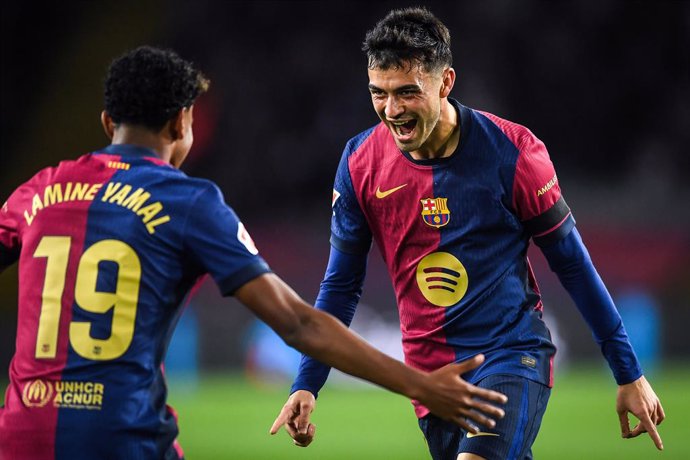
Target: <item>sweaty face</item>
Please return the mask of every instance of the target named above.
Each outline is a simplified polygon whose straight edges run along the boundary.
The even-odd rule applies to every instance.
[[[441,88],[443,84],[443,71],[427,72],[420,66],[416,65],[411,67],[406,66],[402,68],[382,70],[377,68],[368,70],[370,91],[374,108],[380,118],[389,129],[398,147],[403,151],[412,152],[420,150],[431,149],[436,139],[435,130],[439,122],[441,107]]]

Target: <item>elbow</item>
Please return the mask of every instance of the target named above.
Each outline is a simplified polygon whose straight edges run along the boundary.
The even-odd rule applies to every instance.
[[[289,346],[302,352],[306,346],[308,334],[306,333],[307,328],[302,320],[296,319],[293,323],[281,331],[279,333],[284,342]]]

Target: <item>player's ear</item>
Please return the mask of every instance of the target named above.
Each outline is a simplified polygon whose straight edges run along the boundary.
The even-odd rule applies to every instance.
[[[177,113],[169,122],[169,133],[172,140],[175,141],[181,140],[184,136],[185,131],[187,128],[188,121],[186,115],[189,108],[182,107]]]
[[[112,140],[114,135],[115,123],[105,110],[101,112],[101,118],[100,116],[102,126],[107,137]]]
[[[444,98],[448,97],[454,85],[455,80],[456,76],[454,69],[450,67],[443,70],[442,77],[442,84],[440,90],[440,97]]]

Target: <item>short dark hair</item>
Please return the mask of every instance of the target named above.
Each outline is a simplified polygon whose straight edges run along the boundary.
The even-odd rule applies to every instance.
[[[207,90],[209,85],[208,79],[189,62],[184,60],[175,51],[147,46],[142,46],[126,53],[112,62],[106,75],[104,94],[105,110],[115,123],[123,123],[143,126],[154,131],[159,130],[184,107],[189,107],[195,102],[196,98]]]
[[[378,68],[384,70],[391,68],[401,68],[414,65],[420,65],[425,71],[432,71],[452,65],[452,55],[450,45],[450,33],[446,26],[427,9],[419,7],[392,10],[367,33],[362,49],[367,54],[369,69]]]

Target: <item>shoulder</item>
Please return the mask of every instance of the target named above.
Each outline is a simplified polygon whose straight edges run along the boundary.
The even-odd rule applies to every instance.
[[[380,123],[360,133],[356,136],[350,139],[346,145],[341,162],[341,167],[346,165],[351,169],[378,169],[381,165],[386,163],[393,157],[399,156],[399,151],[393,140],[387,127],[383,123]]]
[[[489,129],[492,127],[496,129],[520,151],[535,144],[541,144],[541,141],[526,127],[520,124],[500,117],[494,114],[485,111],[473,110],[480,124]]]

